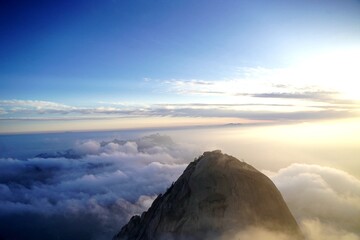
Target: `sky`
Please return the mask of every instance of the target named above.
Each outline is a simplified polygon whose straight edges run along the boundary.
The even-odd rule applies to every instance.
[[[0,239],[91,239],[95,240],[110,239],[135,214],[140,214],[148,208],[154,199],[175,181],[190,162],[205,151],[218,149],[250,164],[265,174],[275,183],[308,240],[360,240],[360,93],[360,0],[354,0],[191,0],[114,0],[40,1],[0,1],[0,230]],[[261,239],[288,239],[259,229],[239,233],[240,238]]]
[[[360,76],[360,69],[357,64],[360,60],[360,2],[355,0],[281,1],[231,1],[204,0],[188,1],[124,1],[109,0],[101,1],[2,1],[0,11],[0,133],[15,133],[144,128],[237,123],[280,123],[358,117],[360,96],[356,89]]]

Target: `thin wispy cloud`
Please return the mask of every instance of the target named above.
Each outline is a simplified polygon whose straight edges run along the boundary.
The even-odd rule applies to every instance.
[[[239,69],[236,77],[218,80],[186,79],[154,80],[148,77],[145,84],[154,85],[153,89],[162,94],[177,95],[177,99],[168,98],[164,101],[129,102],[119,101],[98,101],[87,106],[79,105],[69,105],[57,102],[38,100],[20,100],[16,99],[6,100],[0,100],[0,112],[2,121],[14,121],[18,120],[39,121],[54,120],[58,121],[115,119],[128,118],[166,117],[211,118],[234,118],[259,121],[271,121],[279,123],[290,121],[298,121],[324,119],[333,119],[359,116],[360,102],[359,100],[349,98],[344,89],[337,88],[320,78],[330,75],[314,69],[314,74],[302,72],[304,68],[293,68],[275,69],[257,67],[253,68],[248,67]]]
[[[165,83],[179,86],[184,85],[191,85],[195,86],[200,85],[198,86],[214,85],[214,82],[210,81],[201,80],[195,79],[185,80],[187,79],[180,80],[182,79],[173,79],[171,80],[167,80],[163,82]]]
[[[0,106],[6,109],[3,112],[0,120],[27,120],[31,121],[62,120],[68,121],[75,120],[96,120],[118,118],[125,118],[134,117],[138,118],[149,117],[174,117],[233,118],[256,120],[278,121],[280,123],[283,121],[298,121],[314,119],[330,119],[350,117],[358,114],[357,108],[353,106],[348,107],[339,105],[334,106],[330,104],[324,105],[311,105],[307,106],[294,103],[290,104],[272,103],[249,103],[229,104],[213,103],[215,104],[203,103],[169,104],[127,105],[126,106],[110,104],[108,106],[86,107],[88,108],[81,107],[69,106],[53,102],[13,100],[11,101],[4,101],[0,102]],[[278,97],[291,98],[300,98],[304,96],[284,96],[283,94],[265,95],[259,94],[258,98],[274,98]],[[303,97],[311,96],[310,94]]]
[[[67,105],[54,102],[37,100],[21,100],[13,99],[11,100],[0,100],[0,105],[4,107],[11,107],[14,109],[23,109],[21,108],[28,109],[32,109],[43,110],[41,109],[48,110],[64,110],[75,109],[75,107],[72,107]]]
[[[304,92],[281,92],[265,93],[261,93],[251,94],[252,97],[263,98],[274,98],[283,99],[281,98],[290,99],[309,99],[315,101],[325,101],[329,99],[334,99],[334,95],[338,94],[334,92],[328,92],[316,91],[310,92],[306,91]]]
[[[237,75],[227,79],[214,79],[210,81],[192,80],[178,80],[162,81],[168,88],[168,90],[178,94],[187,95],[200,95],[214,97],[218,96],[229,97],[236,102],[236,97],[244,97],[284,99],[300,99],[310,101],[317,101],[335,103],[341,103],[345,101],[350,101],[349,93],[351,90],[351,85],[354,76],[348,76],[348,73],[340,74],[338,69],[340,65],[333,69],[324,69],[318,63],[311,67],[300,65],[295,67],[283,68],[242,67],[238,69]],[[357,71],[350,66],[349,70],[357,77],[359,71]],[[207,84],[195,84],[198,82],[204,82]]]

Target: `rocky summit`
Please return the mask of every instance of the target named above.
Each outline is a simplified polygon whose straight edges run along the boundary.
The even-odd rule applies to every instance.
[[[291,235],[293,239],[302,239],[301,234],[298,226],[277,188],[269,178],[248,164],[218,151],[206,152],[196,160],[190,163],[178,180],[169,187],[165,194],[160,194],[149,209],[140,216],[133,216],[129,221],[114,238],[118,240],[182,239],[221,239],[224,234],[231,236],[250,227],[259,227],[270,231],[286,233]]]

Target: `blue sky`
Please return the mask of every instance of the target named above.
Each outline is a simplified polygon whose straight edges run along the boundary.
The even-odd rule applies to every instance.
[[[0,187],[0,226],[16,236],[31,238],[47,229],[48,238],[55,236],[78,236],[83,232],[88,240],[96,233],[112,235],[125,220],[124,215],[142,212],[162,189],[166,189],[183,170],[188,162],[204,150],[218,149],[251,163],[260,170],[265,169],[298,215],[296,219],[318,219],[300,224],[314,229],[325,239],[355,238],[359,235],[360,183],[354,176],[359,177],[360,135],[360,0],[96,0],[1,0],[0,5],[0,158],[0,181],[11,182]],[[140,138],[145,134],[155,132],[170,134],[179,144],[172,145],[157,135]],[[80,159],[64,159],[68,149],[82,154]],[[234,122],[230,127],[207,128],[208,125],[222,126]],[[56,151],[52,158],[41,158]],[[52,134],[16,134],[57,132]],[[112,139],[126,140],[119,144]],[[150,193],[147,186],[155,186]],[[293,194],[300,191],[311,194]],[[313,204],[316,199],[322,204]],[[34,158],[37,153],[45,154]],[[305,212],[295,210],[309,209]]]
[[[310,96],[328,93],[328,98],[334,99],[334,93],[344,92],[338,84],[327,86],[323,80],[309,80],[301,86],[291,78],[298,72],[293,71],[293,75],[277,74],[299,64],[318,57],[326,60],[330,56],[344,63],[343,58],[353,63],[360,48],[360,2],[353,0],[285,1],[230,1],[201,0],[191,1],[110,1],[22,1],[1,3],[0,12],[0,116],[4,124],[13,124],[9,119],[20,118],[57,118],[58,105],[67,105],[59,108],[78,109],[70,114],[84,117],[79,109],[92,109],[105,108],[119,111],[140,109],[139,105],[151,112],[159,110],[152,104],[191,104],[196,103],[211,104],[260,104],[269,103],[268,98],[243,99],[238,96],[254,96],[253,94],[276,94],[276,104],[287,94],[298,94],[290,99],[299,100],[299,94]],[[261,90],[263,81],[283,88]],[[246,91],[228,92],[232,85],[236,90],[248,85],[255,85]],[[349,72],[357,71],[353,65]],[[320,67],[332,68],[334,64]],[[352,79],[343,84],[353,84]],[[214,90],[223,88],[221,94]],[[332,78],[335,83],[341,80]],[[93,112],[87,118],[95,116]],[[44,111],[39,116],[39,109]],[[219,117],[223,114],[213,114]],[[257,85],[253,83],[259,79]],[[310,85],[317,86],[310,89]],[[166,114],[171,116],[180,114]]]

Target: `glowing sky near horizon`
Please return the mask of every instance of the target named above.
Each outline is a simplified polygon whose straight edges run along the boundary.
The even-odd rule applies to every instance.
[[[308,239],[360,240],[360,0],[355,0],[108,0],[6,0],[0,2],[0,230],[0,239],[110,239],[130,217],[147,209],[156,196],[170,186],[192,160],[203,152],[218,149],[252,165],[269,176],[279,189]],[[269,239],[258,236],[254,239]]]
[[[359,88],[360,74],[360,2],[355,0],[284,1],[280,0],[272,1],[204,1],[109,1],[38,1],[31,3],[24,1],[0,3],[0,121],[0,133],[10,133],[113,129],[225,124],[232,122],[241,123],[272,123],[305,122],[321,120],[338,120],[358,117],[360,100]]]

